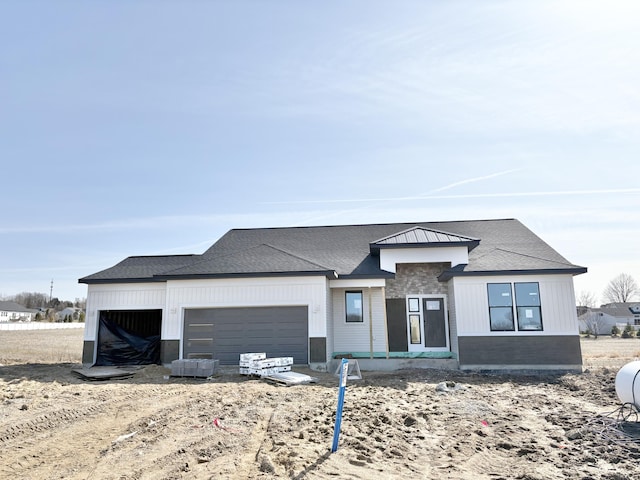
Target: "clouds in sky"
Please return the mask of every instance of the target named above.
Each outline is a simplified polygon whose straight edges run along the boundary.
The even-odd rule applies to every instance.
[[[608,280],[623,270],[640,280],[640,254],[638,250],[640,121],[640,4],[630,1],[499,1],[307,3],[291,1],[275,2],[70,2],[55,2],[6,2],[0,5],[0,64],[4,65],[0,81],[0,155],[4,161],[4,205],[0,233],[0,296],[26,291],[47,291],[52,277],[60,298],[82,297],[87,288],[76,279],[108,267],[129,255],[200,253],[230,228],[517,217],[570,260],[589,267],[589,274],[576,277],[576,289],[602,290]]]

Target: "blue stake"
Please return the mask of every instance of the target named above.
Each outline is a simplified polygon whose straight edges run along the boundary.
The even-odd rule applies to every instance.
[[[343,358],[341,362],[339,391],[334,432],[333,443],[331,451],[332,453],[337,451],[340,431],[343,406],[347,380],[348,368],[348,359]]]

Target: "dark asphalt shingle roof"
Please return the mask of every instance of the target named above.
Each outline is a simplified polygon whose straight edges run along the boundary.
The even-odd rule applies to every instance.
[[[153,257],[131,257],[108,269],[80,279],[80,283],[95,283],[121,281],[159,281],[171,278],[193,278],[240,275],[325,274],[331,276],[334,272],[343,277],[384,277],[392,274],[380,270],[378,257],[372,251],[372,244],[388,239],[392,242],[405,242],[414,246],[418,243],[440,242],[471,246],[468,265],[452,266],[452,273],[459,275],[479,274],[483,272],[531,272],[535,271],[575,273],[584,273],[585,268],[572,264],[516,219],[380,224],[334,226],[248,229],[232,229],[201,255]],[[414,237],[402,237],[413,230]]]
[[[260,244],[238,252],[230,252],[225,254],[205,256],[200,256],[194,262],[171,271],[165,272],[166,276],[171,277],[183,275],[225,275],[229,274],[276,273],[303,272],[325,274],[333,270],[329,267],[325,267],[283,251],[268,245]]]
[[[152,281],[154,276],[160,274],[185,266],[194,262],[194,260],[201,257],[197,255],[174,255],[170,256],[133,256],[125,259],[114,266],[80,279],[80,283],[98,283],[102,281],[124,280],[133,281]]]

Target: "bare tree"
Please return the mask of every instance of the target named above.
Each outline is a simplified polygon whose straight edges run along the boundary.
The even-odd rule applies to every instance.
[[[576,298],[577,313],[579,317],[580,316],[588,312],[592,308],[596,307],[597,303],[597,298],[593,292],[587,291],[581,291]]]
[[[586,327],[588,332],[594,335],[597,339],[599,335],[603,333],[609,333],[607,332],[602,332],[606,325],[603,314],[599,312],[587,311],[589,312],[585,313],[581,319],[583,323]]]
[[[597,303],[597,297],[593,292],[589,291],[581,291],[577,297],[577,306],[582,306],[590,308],[596,307]]]
[[[42,293],[34,292],[23,292],[11,297],[11,300],[27,308],[35,308],[42,307],[46,305],[48,301],[48,295]]]
[[[631,300],[640,293],[640,289],[635,279],[626,273],[622,273],[610,281],[603,294],[604,299],[611,303],[623,303]]]

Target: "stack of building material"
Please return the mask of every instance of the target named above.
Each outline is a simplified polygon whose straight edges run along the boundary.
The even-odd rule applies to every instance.
[[[240,355],[239,372],[242,375],[253,375],[261,377],[266,377],[275,374],[290,371],[293,364],[293,357],[281,357],[267,358],[266,353],[246,353]]]
[[[291,371],[286,372],[278,373],[262,378],[266,381],[281,385],[290,386],[317,382],[317,378],[304,374]]]
[[[172,361],[171,368],[171,376],[194,377],[211,377],[216,371],[218,366],[219,360],[207,359],[181,359]]]

